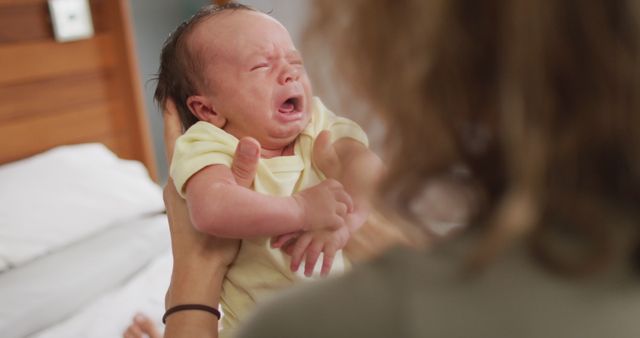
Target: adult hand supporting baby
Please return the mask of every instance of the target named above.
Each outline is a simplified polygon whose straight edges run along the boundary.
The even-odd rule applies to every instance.
[[[409,244],[402,232],[395,227],[391,226],[375,211],[371,211],[370,200],[375,190],[376,185],[383,173],[384,167],[380,159],[360,142],[349,138],[342,138],[332,143],[330,131],[326,130],[319,134],[313,146],[313,163],[329,179],[336,180],[342,184],[348,193],[353,199],[355,208],[345,216],[346,229],[340,229],[343,234],[333,233],[316,234],[306,233],[294,233],[278,236],[272,239],[272,246],[280,249],[292,256],[291,269],[296,271],[304,256],[306,258],[305,271],[306,276],[310,274],[318,258],[320,250],[324,253],[322,273],[326,274],[331,266],[336,248],[344,248],[344,252],[351,261],[361,261],[377,255],[390,246],[400,243]],[[324,242],[326,247],[322,251],[310,244],[312,239],[316,239],[317,244]]]
[[[250,137],[243,137],[238,143],[231,168],[232,173],[238,185],[245,187],[250,188],[256,175],[258,162],[260,155],[260,145],[258,141]]]
[[[214,307],[218,306],[222,283],[229,266],[235,258],[239,249],[239,240],[223,239],[197,232],[191,224],[188,211],[184,199],[180,198],[170,178],[164,190],[164,198],[169,222],[173,257],[173,269],[170,286],[166,296],[166,308],[184,304],[202,304]],[[166,322],[165,337],[202,337],[203,332],[209,333],[208,337],[217,337],[217,321],[201,317],[212,316],[208,313],[199,311],[180,311],[168,317]],[[260,145],[252,138],[244,138],[239,142],[231,169],[238,184],[248,187],[252,184],[258,162]],[[182,128],[174,102],[167,100],[164,111],[165,143],[168,160],[170,161],[176,139],[182,134]]]
[[[391,246],[400,244],[405,245],[413,244],[399,228],[392,225],[377,212],[370,205],[378,183],[385,171],[382,161],[359,142],[348,138],[339,139],[332,144],[330,131],[325,130],[319,134],[314,144],[312,161],[323,173],[326,177],[335,179],[342,183],[347,191],[354,199],[355,211],[349,215],[347,222],[352,233],[347,245],[343,249],[348,258],[352,261],[360,261],[369,259],[379,254]]]

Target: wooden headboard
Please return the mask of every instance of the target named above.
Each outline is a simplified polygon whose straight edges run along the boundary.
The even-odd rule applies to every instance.
[[[29,156],[58,145],[91,142],[102,142],[122,158],[141,160],[147,167],[152,177],[156,180],[157,174],[145,112],[133,43],[133,34],[128,0],[90,0],[95,33],[93,38],[60,44],[54,40],[47,0],[0,0],[0,164]]]

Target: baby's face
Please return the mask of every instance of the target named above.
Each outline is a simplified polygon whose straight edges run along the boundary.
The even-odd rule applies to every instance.
[[[225,13],[203,22],[192,35],[196,53],[202,58],[205,76],[210,81],[205,85],[207,92],[203,93],[212,103],[214,111],[225,118],[224,130],[238,138],[249,136],[256,138],[264,149],[278,150],[292,143],[310,121],[311,86],[299,53],[296,49],[287,30],[276,20],[264,14],[245,10],[238,10]]]

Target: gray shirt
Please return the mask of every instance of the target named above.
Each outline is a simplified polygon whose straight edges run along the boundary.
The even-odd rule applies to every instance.
[[[276,299],[261,306],[239,333],[240,337],[308,338],[321,337],[439,337],[521,337],[640,338],[640,282],[635,274],[628,268],[613,269],[599,276],[581,280],[558,277],[548,273],[532,261],[522,248],[516,248],[504,254],[480,275],[469,278],[462,275],[462,263],[468,252],[463,245],[444,245],[430,252],[398,248],[390,251],[372,262],[358,266],[351,272],[341,277],[287,291]]]

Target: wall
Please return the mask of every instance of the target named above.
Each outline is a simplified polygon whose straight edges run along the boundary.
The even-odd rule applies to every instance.
[[[153,80],[159,65],[159,57],[162,46],[166,38],[180,22],[187,18],[200,6],[208,2],[204,0],[130,0],[134,25],[136,46],[138,57],[139,69],[144,88],[145,100],[148,118],[151,128],[156,160],[158,164],[160,182],[165,182],[167,175],[167,163],[164,152],[161,114],[153,101],[153,92],[156,86]]]

